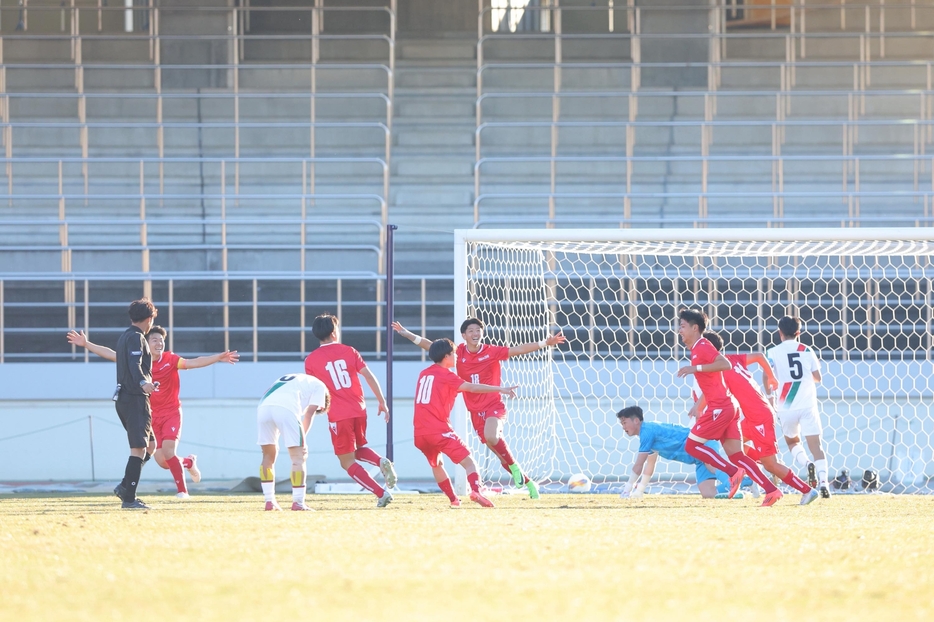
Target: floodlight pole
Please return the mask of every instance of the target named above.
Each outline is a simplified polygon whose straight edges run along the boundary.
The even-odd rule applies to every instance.
[[[386,265],[386,357],[386,384],[385,393],[388,416],[386,435],[386,458],[392,462],[394,458],[393,452],[393,349],[394,333],[392,326],[394,319],[394,233],[398,226],[389,223],[386,228],[386,253],[385,257]]]

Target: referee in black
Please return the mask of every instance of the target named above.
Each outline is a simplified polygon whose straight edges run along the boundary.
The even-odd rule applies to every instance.
[[[123,480],[113,491],[122,501],[122,509],[149,509],[147,505],[135,496],[152,428],[150,400],[149,396],[156,388],[152,380],[152,359],[146,336],[151,329],[157,315],[157,310],[149,299],[144,298],[132,302],[129,307],[129,316],[132,324],[118,339],[116,350],[117,387],[114,398],[117,413],[127,433],[130,448],[130,452]]]

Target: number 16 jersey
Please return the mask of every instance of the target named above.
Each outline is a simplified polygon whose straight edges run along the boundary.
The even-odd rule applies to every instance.
[[[768,350],[767,357],[779,383],[779,395],[776,405],[776,410],[781,411],[817,408],[816,384],[812,372],[820,370],[820,363],[812,348],[794,340],[787,340]]]
[[[309,354],[305,361],[305,372],[323,382],[329,390],[331,397],[331,404],[328,414],[328,421],[333,422],[366,416],[366,405],[362,387],[359,380],[359,372],[367,366],[356,348],[339,343],[328,343],[321,346]]]

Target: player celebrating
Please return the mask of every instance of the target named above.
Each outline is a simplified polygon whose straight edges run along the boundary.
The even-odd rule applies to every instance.
[[[260,469],[260,476],[266,511],[282,511],[275,498],[275,482],[274,467],[278,451],[278,440],[281,432],[292,462],[291,477],[293,503],[291,509],[295,511],[308,511],[313,510],[305,504],[307,447],[305,440],[314,415],[327,410],[330,401],[327,389],[321,381],[311,376],[299,373],[282,376],[266,391],[257,408],[258,443],[261,447],[263,457]]]
[[[387,489],[395,487],[397,476],[392,463],[367,446],[366,432],[367,424],[366,403],[358,375],[362,375],[377,399],[377,412],[383,414],[385,422],[389,421],[389,413],[378,381],[368,368],[357,350],[341,343],[338,318],[330,314],[323,314],[316,317],[312,326],[312,332],[321,343],[320,347],[309,354],[305,361],[305,373],[319,379],[326,385],[332,397],[333,404],[328,413],[332,444],[341,466],[353,480],[378,497],[377,507],[384,507],[392,501],[392,495],[377,483],[357,461],[380,467]]]
[[[460,325],[460,331],[465,343],[457,345],[456,356],[456,373],[465,382],[476,384],[480,383],[497,386],[501,384],[501,361],[566,342],[561,331],[538,342],[532,342],[513,347],[482,344],[484,325],[478,318],[468,318]],[[481,441],[487,445],[500,461],[503,467],[512,476],[516,487],[526,486],[532,499],[539,498],[537,483],[525,476],[510,451],[503,436],[503,428],[508,413],[500,396],[492,393],[482,394],[467,393],[463,396],[475,430]],[[393,329],[425,350],[430,349],[430,341],[407,330],[399,322],[393,322]]]
[[[767,351],[767,356],[780,384],[780,393],[776,409],[787,445],[792,454],[794,463],[801,467],[807,465],[810,484],[818,487],[822,498],[830,498],[827,460],[821,445],[822,428],[817,403],[816,384],[821,381],[820,363],[812,348],[799,342],[801,323],[798,317],[785,316],[778,323],[780,343]],[[808,463],[805,452],[799,441],[802,431],[814,459],[814,463]]]
[[[165,349],[166,330],[157,324],[145,335],[153,357],[152,374],[156,390],[150,395],[154,441],[151,437],[148,453],[152,454],[159,466],[170,471],[177,486],[177,497],[185,499],[189,496],[183,468],[188,471],[194,483],[200,482],[201,474],[197,466],[197,456],[192,454],[180,460],[176,454],[176,448],[180,438],[182,426],[182,413],[179,395],[180,383],[179,370],[202,368],[221,362],[233,364],[239,361],[239,354],[235,351],[227,351],[213,355],[187,359]],[[116,353],[109,348],[90,342],[83,331],[69,331],[67,338],[71,344],[82,347],[107,360],[116,361]]]
[[[632,474],[621,496],[636,499],[641,498],[654,472],[658,457],[694,466],[697,486],[703,498],[713,498],[717,496],[716,475],[707,468],[702,461],[686,453],[684,449],[690,430],[686,427],[665,423],[645,422],[643,410],[638,406],[630,406],[619,411],[616,415],[627,436],[638,436],[640,440],[638,453],[632,468]]]
[[[435,363],[420,373],[417,383],[414,416],[414,444],[426,457],[439,486],[449,499],[452,507],[460,507],[460,501],[455,494],[440,457],[442,453],[465,469],[471,490],[470,499],[484,507],[493,507],[493,503],[480,493],[479,478],[476,465],[467,448],[451,427],[450,414],[459,391],[474,394],[501,394],[515,398],[515,387],[505,387],[465,382],[450,370],[455,366],[454,344],[448,339],[440,339],[431,343],[428,350],[429,358]]]
[[[738,415],[721,373],[731,368],[729,361],[719,353],[703,335],[707,325],[707,317],[702,311],[694,309],[682,309],[679,313],[679,334],[686,347],[691,350],[691,365],[680,368],[677,373],[678,377],[685,377],[693,374],[707,402],[707,408],[699,414],[685,444],[686,452],[710,466],[725,472],[730,478],[729,498],[734,496],[746,474],[766,491],[762,506],[771,506],[782,497],[782,493],[762,473],[753,460],[743,454]],[[725,461],[720,455],[704,444],[709,440],[719,440],[730,462]]]
[[[748,369],[748,365],[757,364],[763,369],[770,387],[777,387],[777,381],[765,357],[759,353],[753,354],[732,354],[724,355],[733,367],[722,373],[725,384],[739,404],[742,415],[741,428],[746,454],[751,458],[761,463],[764,469],[803,494],[799,505],[806,505],[817,499],[818,493],[799,478],[787,467],[778,461],[778,445],[775,434],[775,411],[760,390]],[[717,333],[709,331],[703,335],[719,352],[723,352],[723,341]],[[698,411],[703,410],[703,405],[699,402]]]

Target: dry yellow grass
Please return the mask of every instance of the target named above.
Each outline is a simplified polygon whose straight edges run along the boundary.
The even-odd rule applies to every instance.
[[[182,503],[172,497],[147,496],[152,512],[119,511],[113,497],[88,496],[2,498],[0,504],[0,620],[268,620],[299,616],[311,620],[684,620],[934,620],[934,497],[841,496],[800,509],[791,497],[766,510],[752,501],[705,501],[693,496],[653,496],[637,503],[607,495],[583,496],[549,495],[538,502],[501,496],[495,510],[484,510],[467,502],[462,510],[450,510],[441,495],[401,496],[386,510],[377,510],[368,496],[310,496],[315,513],[264,513],[259,495],[201,496]]]

